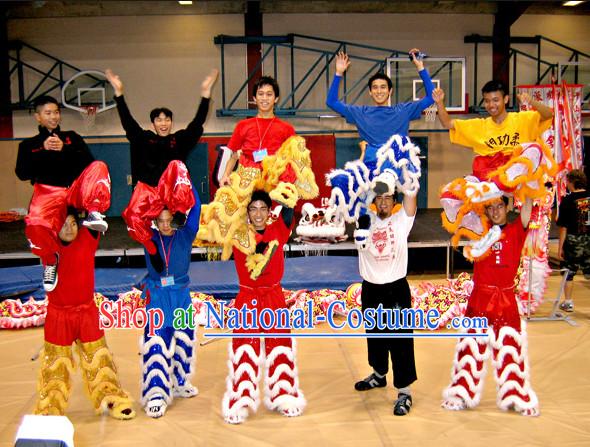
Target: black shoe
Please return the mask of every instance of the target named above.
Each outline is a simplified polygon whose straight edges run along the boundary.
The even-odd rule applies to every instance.
[[[394,403],[393,413],[397,416],[403,416],[409,414],[412,406],[412,398],[410,395],[399,393],[398,398]]]
[[[44,267],[43,278],[43,284],[45,292],[51,292],[56,288],[58,280],[58,275],[57,271],[58,267],[58,263],[57,260],[55,265],[47,265]]]
[[[181,227],[185,225],[186,221],[186,216],[185,214],[180,212],[175,212],[177,213],[174,213],[171,225],[171,227],[176,229]]]
[[[385,387],[387,384],[386,377],[380,378],[373,372],[371,375],[362,380],[355,383],[355,390],[360,391],[366,391],[374,388],[378,388]]]

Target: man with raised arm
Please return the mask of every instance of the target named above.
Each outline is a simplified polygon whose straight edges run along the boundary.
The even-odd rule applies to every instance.
[[[336,55],[335,75],[327,97],[326,105],[346,118],[347,122],[357,126],[360,137],[367,143],[361,159],[347,163],[343,169],[333,170],[328,176],[328,182],[332,187],[331,202],[339,208],[348,221],[352,222],[365,213],[372,200],[371,191],[375,177],[409,194],[418,194],[420,172],[419,148],[412,144],[408,137],[410,121],[420,118],[422,112],[433,103],[432,94],[434,86],[424,65],[419,50],[415,48],[410,50],[409,55],[424,85],[425,96],[418,101],[401,103],[390,106],[389,101],[394,88],[391,79],[383,73],[375,73],[368,81],[369,94],[373,104],[369,106],[358,106],[345,104],[338,99],[338,92],[341,78],[350,66],[350,61],[347,55],[341,52]]]
[[[450,385],[444,390],[442,407],[448,410],[462,410],[476,407],[481,399],[487,359],[491,356],[497,388],[497,406],[504,411],[513,410],[525,416],[536,416],[540,415],[538,399],[530,384],[526,324],[520,317],[515,289],[522,248],[524,243],[532,209],[532,201],[527,199],[521,209],[520,217],[508,224],[507,207],[508,199],[504,196],[489,201],[485,207],[486,216],[495,225],[501,227],[501,238],[491,246],[489,255],[474,262],[473,288],[464,316],[487,320],[487,328],[481,327],[467,331],[477,336],[460,338],[456,346]]]
[[[133,118],[126,103],[124,95],[124,85],[119,77],[108,68],[105,73],[115,92],[115,99],[122,125],[130,142],[133,181],[136,185],[129,204],[122,214],[127,225],[130,236],[144,246],[150,255],[155,255],[157,251],[152,239],[151,223],[165,207],[174,215],[176,225],[184,224],[187,211],[194,206],[194,198],[188,172],[185,163],[189,153],[198,142],[203,132],[203,126],[208,114],[211,92],[219,72],[213,69],[201,84],[201,99],[196,115],[186,128],[173,133],[173,112],[165,107],[154,108],[149,114],[153,130],[144,130]]]
[[[386,184],[377,182],[374,191],[375,212],[371,211],[360,218],[370,220],[370,230],[359,230],[367,233],[363,239],[366,243],[357,245],[359,252],[359,270],[363,279],[361,296],[363,314],[367,309],[381,308],[389,311],[412,308],[411,292],[406,278],[408,257],[407,239],[414,222],[417,208],[417,199],[415,195],[404,195],[403,204],[394,212],[395,201],[394,192]],[[393,407],[393,413],[398,416],[408,415],[412,405],[412,399],[410,386],[417,378],[415,363],[413,338],[382,338],[367,338],[368,361],[373,370],[372,374],[355,384],[356,391],[365,391],[380,387],[385,387],[387,383],[386,376],[389,369],[389,356],[392,362],[394,382],[398,395]],[[367,330],[367,334],[375,334],[393,332],[393,328],[377,328]],[[401,329],[398,333],[412,333],[412,329]],[[386,324],[384,319],[380,324]]]
[[[101,234],[78,224],[76,209],[69,208],[63,225],[58,234],[58,253],[60,261],[58,267],[60,280],[55,289],[48,293],[48,306],[44,329],[44,348],[38,382],[38,398],[34,414],[64,416],[72,388],[71,375],[74,369],[74,361],[72,353],[72,343],[76,344],[80,357],[80,367],[88,396],[97,414],[107,413],[113,418],[125,420],[135,418],[132,401],[128,394],[122,389],[111,353],[107,345],[104,332],[100,326],[99,310],[94,299],[95,287],[95,256]]]
[[[185,225],[177,229],[172,225],[173,215],[168,209],[163,209],[155,220],[156,229],[151,240],[157,248],[157,255],[152,255],[145,249],[146,262],[148,273],[142,284],[143,290],[142,296],[146,299],[146,310],[159,309],[165,318],[158,329],[146,326],[141,345],[143,360],[141,402],[147,415],[155,419],[163,416],[175,397],[190,398],[198,395],[198,389],[190,383],[194,370],[195,329],[193,321],[187,321],[193,313],[189,287],[190,283],[189,272],[191,260],[192,244],[198,229],[201,205],[193,187],[195,205],[190,210]]]
[[[221,260],[229,259],[235,247],[248,256],[254,255],[256,244],[247,225],[247,209],[253,189],[263,189],[270,194],[271,199],[290,208],[294,208],[298,199],[311,199],[317,196],[318,189],[311,166],[310,152],[305,146],[305,141],[302,137],[296,136],[294,128],[289,124],[279,119],[275,114],[275,107],[279,100],[280,91],[277,81],[269,76],[262,76],[254,86],[254,99],[257,109],[256,116],[242,120],[236,126],[228,145],[232,153],[213,201],[203,207],[199,232],[197,236],[200,240],[216,243],[222,246]],[[248,263],[252,268],[261,269],[262,265],[254,267],[254,263]],[[267,256],[260,262],[266,262],[271,257]],[[237,170],[233,172],[237,163]]]
[[[443,187],[441,195],[443,226],[453,235],[453,243],[457,243],[462,236],[476,241],[466,247],[465,255],[472,260],[483,256],[500,236],[500,228],[491,226],[485,217],[484,208],[487,202],[501,197],[503,191],[513,194],[522,202],[528,197],[535,199],[546,195],[543,174],[555,175],[556,165],[549,150],[542,141],[541,134],[552,125],[553,110],[524,93],[517,96],[520,102],[527,103],[536,110],[509,113],[506,109],[509,99],[507,87],[500,81],[487,82],[482,89],[484,104],[488,117],[461,120],[450,118],[444,104],[444,92],[438,87],[433,94],[438,110],[438,116],[443,127],[449,129],[450,141],[471,148],[476,155],[473,161],[473,175],[457,179]]]
[[[229,345],[229,373],[225,383],[227,387],[222,402],[222,411],[225,421],[232,424],[239,424],[245,421],[250,411],[255,413],[260,403],[259,380],[264,368],[264,402],[268,409],[276,411],[287,417],[295,417],[302,414],[307,402],[299,386],[295,346],[291,338],[259,337],[250,338],[233,338]],[[235,266],[238,276],[240,289],[233,306],[238,309],[245,309],[250,315],[254,310],[259,316],[264,309],[274,311],[286,308],[285,298],[280,283],[284,273],[284,258],[283,247],[289,238],[293,221],[293,208],[283,207],[277,221],[267,224],[272,205],[272,200],[267,192],[260,190],[254,190],[247,208],[250,230],[254,233],[256,242],[256,253],[251,257],[247,256],[237,248],[233,250]],[[288,334],[290,329],[278,329],[276,324],[269,330],[259,329],[261,323],[248,318],[240,320],[240,327],[235,329],[234,333],[270,332]],[[249,264],[253,257],[264,257],[271,254],[263,269],[255,269],[255,276]],[[259,328],[252,328],[255,323]]]

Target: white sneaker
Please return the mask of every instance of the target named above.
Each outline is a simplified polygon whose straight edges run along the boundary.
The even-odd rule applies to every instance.
[[[105,216],[96,211],[94,211],[89,213],[85,220],[82,223],[82,225],[92,230],[103,233],[107,231],[108,227],[108,223],[104,219]]]
[[[574,306],[573,302],[569,301],[563,301],[559,306],[560,309],[566,312],[573,312],[574,310]]]

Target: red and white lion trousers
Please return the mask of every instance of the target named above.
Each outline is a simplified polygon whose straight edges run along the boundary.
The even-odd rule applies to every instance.
[[[58,236],[67,216],[67,208],[71,207],[89,212],[96,211],[102,213],[110,207],[111,193],[111,183],[107,165],[101,161],[95,161],[88,165],[73,183],[67,188],[36,183],[29,207],[29,211],[25,219],[26,226],[25,233],[30,245],[32,253],[40,257],[44,265],[55,264],[56,260],[55,255],[59,249]]]
[[[255,413],[260,403],[258,384],[264,368],[264,402],[268,409],[277,411],[286,416],[299,416],[307,403],[299,386],[295,344],[291,338],[264,338],[262,343],[260,337],[253,338],[234,338],[229,345],[228,376],[226,380],[226,390],[222,402],[222,413],[227,423],[239,423],[245,421],[249,410]],[[249,310],[257,310],[259,316],[261,310],[266,308],[275,311],[286,307],[281,285],[253,289],[242,286],[236,300],[235,307],[240,310],[244,305]],[[234,334],[262,332],[290,333],[289,329],[243,329],[244,323],[240,321],[240,328],[234,330]],[[247,320],[250,326],[253,320],[251,316]]]
[[[504,411],[512,409],[524,415],[535,416],[539,414],[539,404],[538,399],[529,382],[529,365],[528,361],[526,323],[520,320],[513,291],[497,289],[495,296],[512,296],[513,306],[488,306],[486,312],[479,312],[469,304],[466,316],[487,316],[489,329],[470,329],[468,333],[486,335],[460,338],[456,346],[450,384],[443,392],[443,408],[457,410],[476,407],[480,402],[486,370],[486,362],[492,353],[492,364],[497,387],[497,406]]]
[[[130,237],[146,247],[150,254],[155,254],[157,250],[151,239],[153,234],[151,227],[153,219],[154,221],[165,207],[173,214],[179,212],[186,214],[195,204],[189,172],[185,164],[178,160],[172,160],[161,176],[158,185],[154,187],[142,182],[137,183],[127,208],[123,211],[122,216],[127,225]]]

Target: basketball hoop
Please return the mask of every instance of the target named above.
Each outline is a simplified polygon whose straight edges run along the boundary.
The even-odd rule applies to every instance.
[[[96,105],[82,105],[80,113],[84,121],[85,127],[87,131],[94,127],[98,106]]]
[[[436,103],[430,106],[424,110],[425,114],[425,122],[431,122],[429,123],[435,122],[437,113],[437,108]]]

